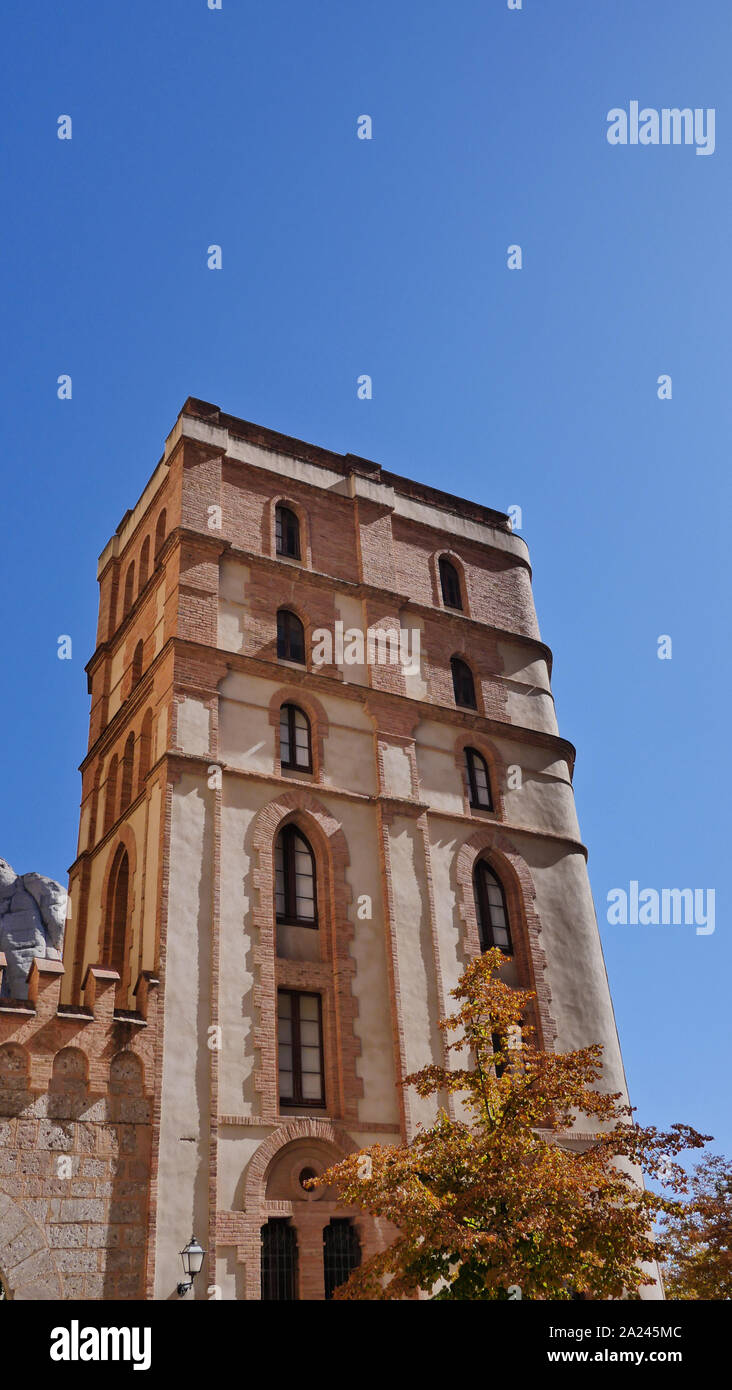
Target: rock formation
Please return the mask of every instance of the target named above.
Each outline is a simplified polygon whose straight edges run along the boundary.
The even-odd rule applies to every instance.
[[[33,872],[17,875],[7,861],[0,858],[0,952],[4,953],[7,964],[0,993],[4,998],[27,999],[27,976],[34,957],[61,959],[67,908],[67,891],[54,880]]]

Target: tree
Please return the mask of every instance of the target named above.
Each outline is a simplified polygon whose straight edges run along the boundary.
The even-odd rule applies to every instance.
[[[669,1249],[663,1275],[668,1298],[684,1300],[697,1299],[732,1300],[732,1162],[719,1155],[708,1154],[698,1162],[691,1180],[691,1196],[677,1212],[666,1214],[661,1224]]]
[[[509,987],[499,978],[507,958],[494,948],[469,964],[451,996],[460,1002],[457,1012],[439,1023],[444,1033],[458,1035],[446,1044],[446,1052],[468,1054],[453,1070],[433,1063],[403,1080],[420,1094],[445,1100],[432,1127],[419,1129],[409,1144],[398,1146],[375,1145],[334,1165],[311,1185],[336,1187],[343,1202],[389,1220],[397,1230],[392,1244],[363,1263],[335,1295],[352,1299],[401,1299],[422,1292],[437,1299],[566,1299],[579,1294],[601,1299],[635,1296],[648,1275],[640,1266],[664,1253],[652,1228],[658,1214],[675,1212],[680,1204],[668,1193],[686,1191],[687,1176],[674,1158],[683,1149],[701,1147],[708,1137],[678,1123],[665,1133],[637,1125],[620,1095],[600,1092],[601,1044],[562,1055],[536,1048],[526,1018],[534,993]],[[643,1189],[639,1169],[653,1178],[663,1172],[666,1196]],[[581,1115],[582,1143],[562,1139]]]

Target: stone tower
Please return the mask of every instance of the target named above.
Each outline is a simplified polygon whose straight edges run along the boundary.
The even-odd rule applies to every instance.
[[[601,1041],[608,1089],[625,1092],[623,1070],[572,791],[573,748],[558,735],[550,684],[551,654],[539,638],[526,548],[503,514],[392,474],[366,459],[327,451],[226,415],[212,404],[187,400],[150,482],[101,555],[98,644],[88,667],[91,713],[59,1010],[72,1019],[107,990],[107,1025],[119,1035],[105,1054],[134,1051],[145,1068],[137,1105],[149,1167],[143,1264],[135,1267],[147,1297],[169,1298],[181,1276],[179,1252],[193,1229],[209,1253],[193,1296],[321,1298],[388,1233],[301,1183],[350,1149],[410,1136],[434,1111],[398,1085],[399,1077],[442,1055],[437,1020],[451,1009],[448,995],[469,958],[494,943],[511,953],[513,979],[537,992],[536,1025],[545,1046],[565,1050]]]

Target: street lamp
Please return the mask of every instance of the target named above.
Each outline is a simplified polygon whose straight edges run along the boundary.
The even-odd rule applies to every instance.
[[[185,1282],[178,1283],[177,1289],[179,1296],[183,1296],[189,1292],[192,1287],[193,1280],[200,1271],[206,1253],[193,1234],[191,1239],[180,1253],[185,1274],[187,1278]]]

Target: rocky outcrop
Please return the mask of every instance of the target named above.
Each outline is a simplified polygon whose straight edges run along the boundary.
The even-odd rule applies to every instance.
[[[27,997],[27,977],[34,957],[61,959],[67,908],[67,894],[65,889],[55,881],[36,873],[17,875],[7,861],[0,859],[0,952],[4,953],[7,964],[0,993],[6,998],[23,999]]]

